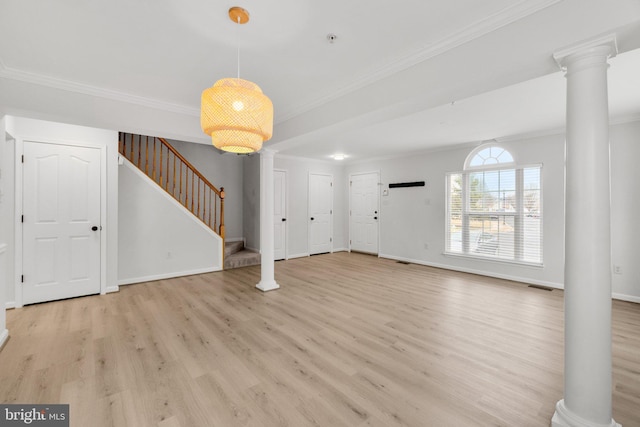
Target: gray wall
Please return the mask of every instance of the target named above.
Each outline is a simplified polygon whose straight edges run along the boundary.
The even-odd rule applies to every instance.
[[[225,224],[226,236],[228,240],[240,239],[244,236],[243,229],[243,171],[242,156],[227,153],[223,155],[211,145],[169,140],[170,144],[210,181],[217,188],[224,187],[225,193]]]
[[[249,156],[244,156],[243,163],[243,227],[246,247],[256,251],[260,250],[260,154],[254,154]]]

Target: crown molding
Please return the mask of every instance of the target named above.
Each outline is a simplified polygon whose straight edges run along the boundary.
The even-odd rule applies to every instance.
[[[339,89],[326,96],[317,99],[308,103],[293,107],[278,118],[275,124],[279,124],[389,76],[455,48],[551,6],[564,0],[522,0],[517,3],[490,16],[477,21],[450,36],[439,40],[399,60],[381,67],[357,79],[350,84]],[[7,67],[0,58],[0,78],[9,79],[78,93],[185,115],[198,117],[200,113],[199,109],[188,106],[130,94],[123,92],[38,74]]]
[[[129,94],[121,91],[112,90],[90,85],[29,72],[7,67],[0,58],[0,78],[8,79],[78,93],[142,106],[146,107],[190,116],[199,117],[200,112],[199,109],[183,105],[168,102],[146,97]]]
[[[340,167],[346,164],[342,161],[333,160],[316,158],[285,154],[282,154],[276,150],[275,155],[275,159],[287,160],[298,161],[304,161],[309,163]]]
[[[566,62],[568,58],[576,54],[580,54],[601,47],[608,48],[608,58],[612,58],[616,56],[618,52],[617,39],[615,34],[607,34],[607,35],[599,37],[567,47],[553,54],[553,57],[560,70],[565,71],[566,69]]]
[[[308,103],[293,107],[290,112],[286,112],[278,119],[277,123],[281,123],[314,109],[354,91],[434,57],[495,31],[503,27],[556,4],[564,0],[522,0],[517,3],[502,10],[490,16],[477,21],[467,26],[458,32],[439,40],[399,60],[381,67],[357,79],[350,84]]]

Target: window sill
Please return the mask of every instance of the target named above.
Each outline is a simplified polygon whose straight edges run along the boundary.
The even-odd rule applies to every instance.
[[[443,255],[448,257],[465,259],[469,259],[479,261],[484,261],[492,263],[505,264],[534,268],[544,268],[544,263],[537,263],[522,261],[488,257],[476,256],[469,254],[463,254],[447,252],[444,252]]]

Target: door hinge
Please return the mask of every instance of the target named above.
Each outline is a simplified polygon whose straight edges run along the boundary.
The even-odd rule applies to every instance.
[[[330,236],[330,242],[332,242],[332,238]]]
[[[24,163],[24,155],[22,155],[21,158],[21,163]]]
[[[332,181],[330,184],[331,188],[333,185]]]
[[[24,283],[24,275],[21,275],[21,283]]]
[[[21,222],[24,223],[24,215],[21,215]]]
[[[330,212],[331,215],[333,213],[331,209]]]

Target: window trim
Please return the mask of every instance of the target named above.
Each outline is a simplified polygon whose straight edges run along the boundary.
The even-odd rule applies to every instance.
[[[445,173],[446,216],[445,227],[445,249],[442,255],[458,258],[463,258],[507,264],[512,264],[540,268],[544,267],[544,228],[543,185],[543,164],[539,163],[520,165],[513,161],[503,165],[498,164],[466,168],[462,171]],[[468,194],[469,175],[477,172],[488,171],[515,170],[517,175],[517,170],[538,168],[540,172],[539,188],[540,194],[539,207],[541,220],[539,237],[540,241],[540,262],[534,262],[516,258],[514,251],[514,259],[477,255],[470,252],[470,238],[462,238],[462,245],[461,252],[451,252],[451,215],[450,211],[451,193],[451,175],[461,175],[462,179],[463,194]],[[464,216],[506,216],[517,217],[526,215],[524,210],[513,212],[498,211],[494,212],[470,212],[466,205],[469,197],[463,197],[461,208],[462,221],[465,222]],[[478,150],[486,148],[485,146],[476,148],[466,160],[465,165]],[[521,188],[522,198],[527,189]],[[465,234],[464,226],[461,233]],[[468,226],[465,233],[469,233]]]
[[[489,143],[483,144],[473,149],[466,158],[463,166],[463,170],[473,170],[494,169],[494,167],[502,167],[509,168],[514,167],[518,165],[515,158],[511,152],[504,147],[496,143],[491,142]],[[498,148],[503,150],[507,152],[512,159],[510,162],[500,162],[492,164],[486,165],[485,164],[476,166],[472,166],[471,163],[476,156],[487,148]]]

